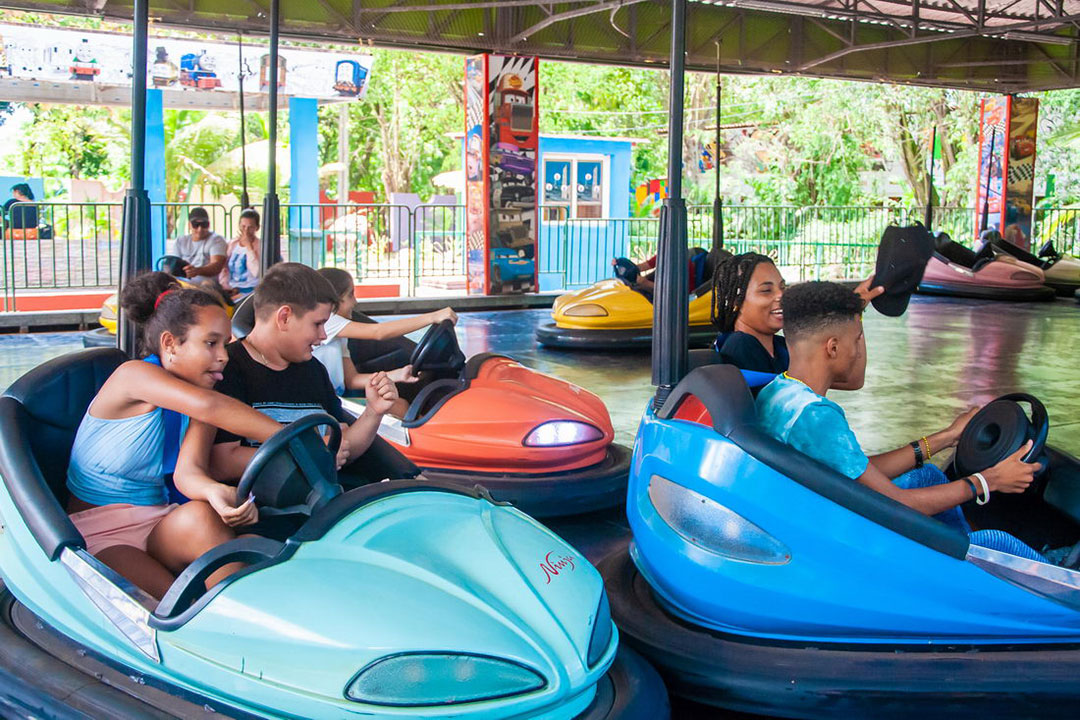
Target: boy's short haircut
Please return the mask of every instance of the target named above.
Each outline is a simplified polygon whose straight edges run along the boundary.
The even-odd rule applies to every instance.
[[[814,281],[796,284],[785,291],[781,301],[785,337],[789,342],[812,335],[833,325],[849,322],[860,316],[863,310],[863,303],[860,297],[851,289],[837,283],[821,281]]]
[[[321,304],[329,304],[332,310],[336,309],[339,299],[331,284],[315,270],[305,265],[289,262],[274,264],[261,279],[254,292],[254,310],[256,317],[263,317],[283,306],[288,305],[296,313],[301,315],[311,311]]]

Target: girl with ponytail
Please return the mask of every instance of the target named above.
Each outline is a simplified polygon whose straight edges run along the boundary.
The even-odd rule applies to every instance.
[[[225,346],[231,336],[230,322],[222,305],[202,290],[182,287],[167,273],[150,272],[133,279],[121,292],[120,307],[139,328],[141,359],[126,362],[114,371],[89,406],[76,434],[67,475],[71,519],[85,539],[87,550],[156,598],[162,597],[180,571],[203,553],[235,536],[233,528],[255,523],[258,515],[252,499],[236,498],[235,488],[201,475],[177,478],[177,489],[190,503],[170,503],[165,477],[176,463],[167,446],[177,443],[178,428],[167,428],[169,411],[263,441],[281,428],[279,424],[242,403],[213,391],[227,361]],[[209,586],[239,569],[228,565],[210,577]]]

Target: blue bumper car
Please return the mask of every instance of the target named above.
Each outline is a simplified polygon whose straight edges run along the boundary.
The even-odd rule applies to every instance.
[[[647,410],[639,430],[630,477],[627,512],[634,540],[627,550],[601,561],[614,617],[624,636],[659,668],[672,693],[730,709],[786,717],[1074,717],[1080,694],[1080,575],[1073,557],[1060,568],[969,544],[967,536],[864,487],[764,434],[757,428],[752,397],[740,372],[730,365],[715,365],[692,370],[672,391],[659,411]],[[1050,447],[1038,453],[1049,467],[1026,494],[997,496],[983,508],[964,508],[973,525],[1008,530],[1035,548],[1065,546],[1080,540],[1080,461]],[[971,422],[957,449],[957,462],[988,462],[988,455],[1015,450],[1030,437],[1044,444],[1049,422],[1035,409],[1032,421],[1008,395],[986,406]]]
[[[58,358],[26,374],[0,398],[0,564],[4,585],[0,593],[0,707],[31,717],[452,718],[665,718],[667,697],[654,672],[638,657],[619,650],[600,574],[577,552],[527,515],[492,501],[483,492],[416,480],[381,483],[343,493],[334,472],[333,451],[315,432],[318,426],[338,427],[330,416],[314,415],[287,426],[259,449],[237,490],[254,493],[263,514],[300,514],[305,521],[285,543],[258,537],[238,538],[205,554],[183,572],[158,604],[85,551],[83,540],[65,514],[65,471],[75,430],[94,393],[126,356],[105,348]],[[203,582],[213,570],[234,561],[247,567],[207,591]]]

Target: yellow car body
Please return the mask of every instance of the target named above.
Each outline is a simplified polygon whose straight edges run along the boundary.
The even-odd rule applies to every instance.
[[[628,330],[649,329],[653,326],[653,304],[643,295],[617,279],[606,279],[582,290],[565,294],[556,299],[552,309],[553,320],[559,328],[576,329]],[[711,326],[710,312],[713,295],[711,289],[703,295],[691,298],[689,305],[689,325],[698,328]]]

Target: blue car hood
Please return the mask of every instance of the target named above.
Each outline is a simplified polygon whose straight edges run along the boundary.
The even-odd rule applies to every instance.
[[[588,645],[603,586],[599,574],[579,553],[538,523],[512,508],[496,506],[485,500],[433,492],[409,492],[374,501],[348,515],[321,539],[302,544],[288,560],[234,580],[181,628],[158,635],[163,660],[174,672],[199,674],[207,663],[293,691],[343,700],[344,689],[360,669],[383,657],[408,652],[449,652],[479,654],[510,660],[536,670],[548,682],[541,694],[550,699],[578,694],[595,683],[613,659],[615,641],[595,668],[587,668]]]

